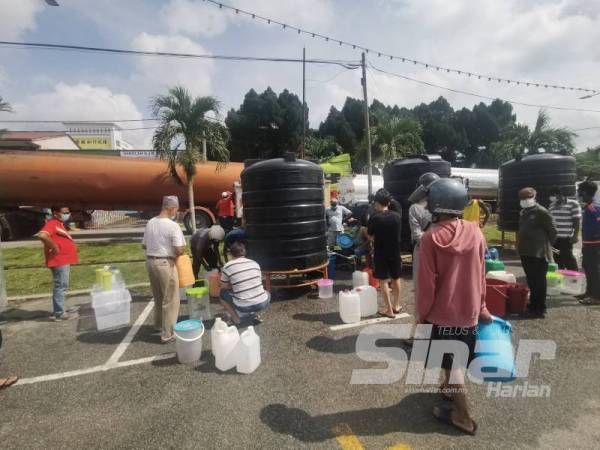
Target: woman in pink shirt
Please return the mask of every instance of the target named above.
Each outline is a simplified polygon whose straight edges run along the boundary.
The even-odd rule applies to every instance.
[[[421,239],[416,303],[417,323],[433,325],[431,339],[463,343],[468,350],[468,363],[473,359],[476,339],[476,328],[479,321],[489,322],[491,317],[485,306],[485,240],[477,224],[462,220],[461,215],[468,202],[467,191],[461,183],[452,179],[440,179],[431,184],[428,190],[428,208],[433,216],[433,224]],[[464,378],[465,367],[454,367],[453,354],[443,354],[442,365],[444,379],[440,389],[445,398],[453,402],[453,408],[434,407],[433,413],[436,418],[469,434],[475,434],[477,425],[470,416],[465,393]]]

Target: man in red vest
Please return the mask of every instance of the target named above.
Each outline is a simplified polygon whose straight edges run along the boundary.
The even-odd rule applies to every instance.
[[[65,292],[69,286],[70,266],[78,263],[78,258],[77,249],[73,239],[64,226],[69,220],[71,216],[69,208],[63,205],[58,205],[51,208],[52,216],[40,231],[36,235],[42,242],[44,246],[46,265],[51,271],[53,276],[53,314],[50,318],[56,321],[66,320],[76,318],[76,314],[69,313],[65,312],[64,302],[65,300]]]
[[[216,206],[217,211],[219,220],[219,223],[226,233],[230,231],[233,227],[234,223],[234,203],[231,192],[227,191],[222,193],[222,198],[218,202]]]

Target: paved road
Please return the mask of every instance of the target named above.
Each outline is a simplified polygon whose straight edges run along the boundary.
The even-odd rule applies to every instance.
[[[599,325],[600,307],[581,306],[571,298],[551,299],[548,319],[533,321],[513,320],[515,339],[555,339],[558,357],[553,361],[534,361],[528,383],[551,385],[551,398],[486,398],[486,386],[469,384],[469,395],[480,429],[477,437],[462,436],[431,418],[431,408],[441,402],[437,394],[410,392],[402,380],[390,385],[350,385],[353,369],[382,367],[386,364],[364,362],[354,353],[359,328],[333,332],[329,327],[339,323],[336,301],[302,297],[273,303],[258,331],[262,344],[262,366],[250,376],[216,371],[208,339],[204,339],[204,353],[198,366],[180,366],[173,358],[101,371],[55,380],[17,386],[0,392],[0,440],[2,449],[84,448],[88,449],[307,448],[315,449],[358,448],[383,450],[401,444],[416,448],[525,448],[578,449],[597,448],[600,441]],[[129,331],[96,332],[86,297],[74,300],[83,307],[81,320],[55,324],[45,319],[50,309],[49,301],[28,302],[11,311],[4,326],[5,347],[0,374],[17,373],[24,379],[80,369],[103,367]],[[152,334],[150,316],[119,361],[133,361],[174,352],[174,345],[161,346]],[[132,307],[132,318],[138,317],[149,303],[148,295],[137,295]],[[412,304],[411,285],[407,279],[404,290],[407,303]],[[402,345],[397,341],[386,345]]]

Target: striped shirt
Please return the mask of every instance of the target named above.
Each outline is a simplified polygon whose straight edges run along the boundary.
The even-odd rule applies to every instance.
[[[246,307],[261,303],[268,299],[268,295],[263,287],[260,267],[255,261],[241,257],[228,262],[224,267],[221,273],[221,282],[227,284],[231,285],[234,304],[241,307]]]
[[[574,220],[581,220],[582,215],[579,203],[576,200],[568,199],[565,203],[560,204],[554,203],[550,206],[549,211],[555,220],[557,229],[557,238],[566,238],[574,236]]]

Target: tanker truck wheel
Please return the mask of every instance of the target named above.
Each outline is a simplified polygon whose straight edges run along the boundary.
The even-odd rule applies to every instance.
[[[195,210],[196,228],[198,229],[203,228],[207,228],[213,225],[213,221],[209,214],[204,211],[200,210]],[[183,220],[184,225],[188,234],[192,234],[193,230],[192,231],[191,215],[189,211],[185,213]]]

